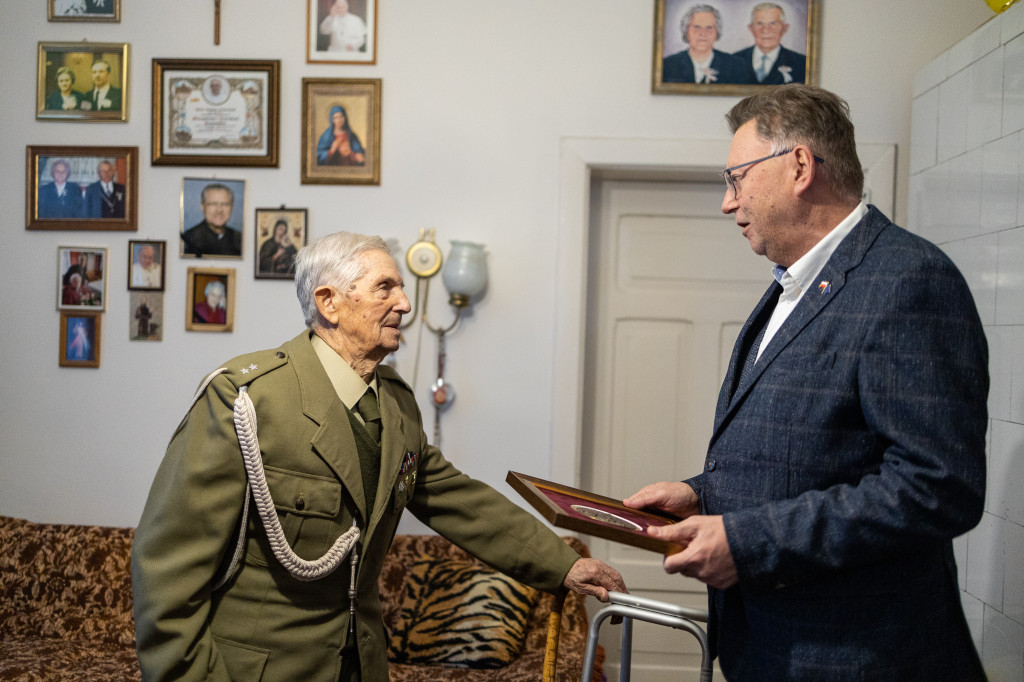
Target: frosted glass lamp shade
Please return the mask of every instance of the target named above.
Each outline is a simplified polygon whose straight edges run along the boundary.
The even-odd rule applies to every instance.
[[[442,272],[442,280],[451,296],[451,303],[459,307],[464,307],[468,306],[472,297],[483,291],[487,283],[487,272],[484,245],[471,242],[452,240],[450,253],[444,264]]]

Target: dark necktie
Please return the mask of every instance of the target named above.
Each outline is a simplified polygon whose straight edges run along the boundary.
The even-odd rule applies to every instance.
[[[358,402],[356,407],[360,415],[363,419],[366,430],[375,442],[380,442],[381,424],[381,416],[377,400],[374,392],[372,388],[368,388]]]

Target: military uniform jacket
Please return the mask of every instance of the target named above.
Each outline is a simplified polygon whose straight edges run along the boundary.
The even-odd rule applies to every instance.
[[[377,585],[380,570],[404,508],[456,544],[526,584],[556,593],[577,555],[540,522],[488,486],[461,474],[426,438],[412,392],[393,370],[385,366],[377,368],[382,429],[381,473],[374,510],[366,510],[355,441],[349,417],[311,345],[308,330],[278,349],[240,356],[227,363],[228,370],[211,383],[174,434],[154,482],[134,540],[132,572],[138,655],[145,680],[337,680],[349,627],[349,561],[321,581],[303,582],[290,576],[273,555],[258,514],[250,507],[244,561],[229,582],[214,593],[212,583],[233,553],[246,487],[246,474],[233,423],[233,402],[244,384],[254,403],[266,477],[281,524],[293,550],[305,560],[318,559],[356,519],[360,528],[356,636],[364,681],[387,681],[386,643]]]

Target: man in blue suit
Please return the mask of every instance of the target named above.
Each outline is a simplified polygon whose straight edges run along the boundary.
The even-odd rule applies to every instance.
[[[737,680],[984,680],[960,602],[952,539],[977,525],[984,507],[988,377],[986,340],[970,291],[956,267],[937,247],[891,223],[878,209],[861,202],[863,176],[846,103],[831,93],[809,85],[777,86],[741,101],[726,115],[734,134],[729,154],[723,212],[733,215],[753,250],[776,264],[776,277],[740,331],[718,400],[714,427],[702,473],[684,482],[661,482],[643,488],[625,501],[628,506],[666,509],[685,520],[649,533],[686,547],[663,561],[665,570],[697,578],[709,585],[709,636],[726,678]]]
[[[662,65],[662,83],[671,83],[733,84],[746,82],[742,63],[736,58],[726,53],[712,48],[721,36],[722,19],[719,10],[713,6],[705,4],[698,4],[690,7],[681,20],[682,40],[687,43],[689,49],[664,57]]]

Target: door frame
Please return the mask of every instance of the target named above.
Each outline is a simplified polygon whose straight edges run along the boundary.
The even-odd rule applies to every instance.
[[[559,180],[559,208],[557,237],[553,398],[551,450],[551,480],[577,487],[581,480],[582,457],[584,362],[586,312],[589,295],[587,287],[587,262],[590,245],[592,182],[603,173],[614,174],[615,178],[644,180],[667,172],[681,176],[700,174],[705,179],[722,170],[732,139],[665,139],[564,137],[561,141]],[[894,216],[896,145],[867,143],[856,145],[865,173],[865,199],[890,216]]]

